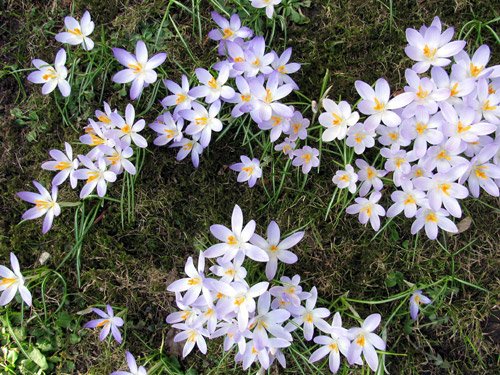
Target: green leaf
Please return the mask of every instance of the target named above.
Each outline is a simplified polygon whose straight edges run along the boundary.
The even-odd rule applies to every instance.
[[[46,357],[42,354],[40,350],[36,348],[33,348],[29,354],[31,360],[37,364],[40,368],[40,369],[44,370],[48,368]]]

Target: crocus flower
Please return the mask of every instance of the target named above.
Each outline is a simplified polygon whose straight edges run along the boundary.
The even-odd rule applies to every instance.
[[[376,191],[380,191],[383,187],[383,183],[381,177],[385,176],[386,172],[381,170],[377,170],[372,166],[371,166],[365,161],[361,159],[357,159],[355,163],[359,170],[357,174],[359,181],[362,181],[362,184],[360,185],[359,194],[361,197],[365,196],[369,193],[372,188]]]
[[[487,65],[490,59],[490,48],[486,45],[481,45],[475,52],[471,59],[468,54],[464,51],[462,51],[455,56],[455,59],[457,63],[457,70],[459,70],[463,77],[467,78],[468,77],[476,79],[484,78],[488,77],[491,73],[493,68],[487,68]]]
[[[111,118],[117,129],[114,130],[114,134],[124,142],[129,145],[132,143],[141,148],[147,148],[147,141],[139,132],[143,130],[145,126],[145,119],[140,119],[134,123],[135,119],[135,110],[133,105],[129,103],[126,107],[125,114],[125,119],[117,113],[112,113]]]
[[[30,307],[32,303],[32,298],[31,294],[24,284],[25,280],[21,273],[18,260],[14,253],[10,253],[11,270],[5,266],[0,265],[0,290],[2,293],[0,296],[0,306],[5,306],[12,300],[18,291],[23,301]]]
[[[414,29],[408,28],[406,31],[406,37],[409,44],[405,49],[407,56],[418,62],[411,68],[418,73],[422,73],[428,70],[430,66],[447,66],[451,61],[447,58],[458,54],[465,47],[466,41],[456,41],[450,42],[454,33],[454,28],[449,28],[441,34],[441,24],[437,16],[431,26],[420,32]]]
[[[351,205],[347,207],[346,212],[349,214],[355,214],[359,213],[359,219],[360,223],[365,224],[369,221],[372,227],[375,231],[378,231],[380,227],[380,220],[379,216],[385,216],[385,209],[381,205],[377,204],[381,197],[381,192],[375,191],[370,195],[368,199],[359,197],[355,199],[356,203]]]
[[[293,321],[288,323],[285,328],[290,332],[294,331],[297,327],[303,326],[304,338],[308,341],[312,340],[315,326],[322,331],[329,332],[330,326],[324,319],[330,315],[330,311],[325,308],[316,308],[317,296],[317,288],[313,286],[310,297],[306,299],[306,307],[300,306],[298,308],[298,316],[293,319]]]
[[[82,135],[79,139],[81,143],[94,147],[90,152],[89,158],[97,158],[103,155],[106,150],[115,146],[116,142],[113,137],[113,130],[109,130],[102,127],[92,119],[88,119],[89,123],[89,131],[86,131],[86,134]]]
[[[221,29],[213,29],[208,33],[208,37],[213,40],[218,41],[222,40],[227,41],[233,41],[238,38],[242,38],[243,39],[251,37],[253,35],[253,31],[247,27],[242,27],[240,18],[237,13],[232,15],[229,20],[223,17],[218,13],[214,11],[211,14],[212,18],[219,27]]]
[[[244,259],[243,257],[237,257],[231,262],[224,262],[221,258],[217,258],[217,265],[210,266],[210,271],[215,275],[216,275],[222,278],[219,280],[227,283],[234,281],[242,281],[246,278],[247,273],[246,269],[242,266]]]
[[[66,153],[56,149],[49,151],[50,156],[55,160],[52,161],[44,162],[41,167],[46,170],[57,171],[59,172],[53,177],[52,183],[53,185],[57,186],[61,185],[69,176],[71,186],[74,190],[77,184],[77,180],[74,174],[75,170],[78,168],[79,164],[78,160],[73,158],[73,153],[71,145],[65,141],[65,149]]]
[[[84,328],[97,328],[102,327],[99,337],[100,341],[102,341],[109,335],[110,330],[114,338],[118,343],[122,343],[122,337],[120,332],[118,328],[123,326],[124,322],[122,318],[114,316],[113,308],[108,304],[106,308],[107,313],[100,309],[96,308],[92,308],[93,312],[101,317],[100,319],[91,320],[84,325]]]
[[[130,371],[116,371],[110,374],[113,375],[147,375],[147,373],[146,369],[142,366],[138,367],[135,359],[133,355],[128,351],[126,351],[126,360]]]
[[[380,135],[377,139],[379,143],[383,145],[388,147],[397,149],[408,146],[411,142],[411,140],[407,138],[402,134],[402,130],[400,126],[396,127],[388,127],[384,125],[379,125],[376,129],[376,133]]]
[[[309,146],[304,146],[303,148],[299,149],[293,151],[294,158],[291,165],[298,166],[302,166],[302,173],[307,174],[309,173],[312,167],[319,167],[319,151],[316,149]]]
[[[227,100],[227,102],[235,104],[231,112],[231,116],[235,118],[239,117],[251,110],[253,105],[254,99],[251,93],[250,87],[246,79],[241,76],[237,76],[235,79],[236,87],[237,85],[238,90],[233,97]]]
[[[95,26],[93,21],[91,21],[91,17],[89,12],[85,11],[82,17],[80,23],[74,18],[70,16],[65,17],[64,21],[65,27],[67,31],[58,33],[55,38],[58,42],[65,43],[72,45],[77,45],[81,44],[84,50],[92,50],[94,46],[94,42],[88,37],[93,31]]]
[[[133,149],[125,142],[121,141],[116,144],[113,149],[111,148],[105,152],[105,157],[106,163],[110,166],[109,170],[117,175],[122,173],[124,170],[132,175],[136,175],[136,169],[134,165],[128,160],[133,154]]]
[[[251,5],[256,8],[265,8],[265,11],[268,18],[272,18],[273,16],[274,10],[274,6],[280,4],[282,0],[252,0]]]
[[[274,148],[276,151],[281,151],[291,159],[293,158],[293,151],[295,150],[296,144],[294,140],[290,139],[290,137],[288,137],[281,143],[277,144]]]
[[[218,78],[213,77],[212,74],[205,69],[197,68],[195,72],[198,79],[202,84],[191,89],[187,95],[197,98],[205,98],[205,102],[209,104],[213,103],[221,98],[225,101],[234,97],[235,93],[233,88],[225,84],[229,77],[229,66],[224,66],[219,72]]]
[[[138,41],[135,50],[135,55],[121,48],[113,48],[113,53],[115,57],[126,69],[120,71],[113,76],[112,81],[118,83],[126,83],[133,82],[130,92],[130,99],[134,100],[139,97],[144,87],[155,82],[157,78],[157,74],[154,69],[160,65],[165,61],[167,54],[165,53],[159,53],[148,59],[148,52],[145,43],[142,41]]]
[[[410,181],[406,181],[402,186],[403,191],[398,190],[391,193],[391,199],[395,202],[387,211],[387,217],[393,217],[399,214],[404,211],[405,218],[410,218],[415,216],[417,211],[417,205],[421,206],[424,202],[426,195],[423,191],[415,189]]]
[[[207,330],[201,327],[201,322],[196,325],[190,326],[184,323],[173,324],[174,328],[181,330],[174,338],[174,342],[180,342],[185,340],[186,342],[183,349],[183,358],[185,358],[193,349],[196,344],[201,353],[206,354],[207,350],[206,342],[204,337],[209,337],[209,334]]]
[[[260,74],[268,75],[272,73],[273,69],[270,65],[274,59],[274,55],[271,53],[265,53],[266,45],[264,37],[258,36],[249,41],[245,49],[245,56],[244,61],[234,63],[233,68],[240,71],[244,72],[245,77],[255,77]],[[276,74],[278,83],[279,83],[279,78]]]
[[[307,137],[307,128],[309,127],[310,123],[309,119],[303,118],[301,111],[295,111],[292,117],[290,118],[289,123],[290,123],[288,133],[290,138],[294,140],[298,138],[304,141]]]
[[[260,161],[255,158],[251,159],[244,155],[240,155],[241,163],[236,163],[231,165],[230,168],[231,170],[239,172],[237,179],[238,182],[243,182],[248,181],[249,187],[253,187],[258,179],[262,177],[262,171],[260,167]]]
[[[443,88],[449,90],[449,97],[445,100],[451,104],[460,104],[460,99],[470,94],[475,88],[475,79],[462,77],[457,73],[457,69],[453,67],[450,75],[441,67],[436,66],[431,69],[431,77],[437,88],[441,89]]]
[[[182,117],[176,122],[169,111],[157,117],[159,118],[154,122],[148,126],[155,131],[158,135],[153,142],[156,146],[163,146],[167,144],[172,141],[179,142],[183,137],[182,131],[184,124]]]
[[[469,193],[468,189],[464,186],[456,182],[468,169],[468,164],[463,164],[449,170],[445,173],[437,173],[430,177],[420,177],[413,180],[414,185],[418,190],[427,191],[427,196],[429,205],[432,210],[439,210],[443,205],[450,214],[458,218],[462,216],[462,211],[457,199],[463,199],[467,197]]]
[[[266,271],[265,269],[266,276],[269,280],[273,279],[276,274],[278,262],[278,260],[286,264],[291,264],[296,263],[298,259],[296,255],[288,250],[301,241],[304,235],[303,231],[296,232],[282,240],[279,226],[275,221],[271,221],[267,229],[267,240],[255,233],[250,240],[250,242],[265,251],[269,255],[269,260],[266,265]]]
[[[432,302],[431,301],[427,296],[423,295],[421,290],[417,290],[411,295],[410,300],[410,315],[413,320],[417,320],[417,318],[421,304],[429,304]]]
[[[284,83],[293,85],[295,90],[297,90],[298,86],[295,82],[289,75],[297,72],[300,68],[300,63],[289,63],[291,56],[292,52],[292,48],[290,47],[283,52],[281,56],[278,56],[274,51],[274,59],[271,65],[279,77],[279,83],[282,84]]]
[[[169,80],[164,80],[164,83],[167,88],[172,94],[165,97],[161,102],[162,106],[166,108],[166,107],[175,106],[174,114],[186,109],[191,109],[191,103],[195,98],[189,95],[190,88],[189,83],[187,76],[182,75],[181,80],[181,86],[173,81]]]
[[[466,145],[458,148],[454,145],[447,142],[444,142],[435,146],[429,147],[425,155],[422,159],[422,167],[429,171],[433,171],[436,167],[438,172],[443,173],[456,166],[468,163],[467,159],[459,155],[466,149]]]
[[[293,110],[289,107],[279,102],[278,101],[288,95],[293,89],[293,85],[287,84],[278,87],[279,83],[279,77],[273,74],[269,78],[265,87],[262,82],[257,79],[250,80],[249,84],[251,92],[254,96],[256,100],[255,104],[250,113],[253,119],[258,123],[271,119],[273,111],[281,116],[291,118],[293,114]]]
[[[104,108],[104,112],[100,110],[99,109],[95,111],[95,115],[99,123],[103,128],[110,129],[114,128],[115,126],[112,122],[111,118],[110,117],[111,113],[116,112],[118,111],[116,109],[112,110],[107,102],[103,103]],[[86,133],[88,128],[85,128]]]
[[[283,308],[290,312],[294,317],[298,317],[300,313],[299,307],[301,306],[301,301],[308,299],[311,295],[311,293],[303,291],[300,285],[300,275],[296,275],[291,278],[283,275],[280,279],[281,285],[273,286],[269,291],[274,298],[275,298],[272,303],[272,309]]]
[[[467,181],[471,195],[477,198],[480,194],[480,188],[484,189],[490,195],[498,197],[499,195],[499,189],[497,185],[494,181],[500,179],[500,166],[489,162],[497,153],[499,148],[499,144],[489,144],[482,149],[477,156],[471,159],[468,170],[462,175],[459,181],[460,185]]]
[[[371,130],[371,127],[366,125],[366,121],[365,124],[361,123],[358,123],[348,128],[347,133],[346,145],[353,148],[356,154],[362,154],[366,148],[370,148],[374,146],[375,142],[374,138],[376,135],[374,130]]]
[[[366,125],[371,129],[375,129],[381,122],[390,127],[398,126],[401,122],[401,118],[393,110],[404,107],[414,100],[414,93],[409,92],[400,94],[389,100],[390,96],[390,88],[388,83],[385,79],[381,78],[375,82],[375,89],[363,81],[356,81],[355,86],[358,93],[363,99],[358,106],[360,112],[369,116],[366,121]]]
[[[353,341],[350,344],[347,357],[350,364],[356,363],[359,359],[362,353],[365,359],[372,371],[376,371],[378,367],[378,356],[374,348],[381,350],[385,350],[386,344],[377,334],[373,333],[379,325],[381,320],[380,314],[372,314],[365,319],[360,328],[352,328],[348,330],[349,335]]]
[[[86,182],[80,193],[80,198],[83,199],[92,193],[92,192],[97,186],[97,192],[100,197],[104,197],[107,190],[107,182],[115,182],[117,177],[115,173],[110,170],[107,170],[106,161],[102,158],[98,159],[96,163],[95,163],[85,155],[79,155],[79,159],[85,168],[75,171],[75,176],[77,179],[86,180]]]
[[[337,373],[340,366],[340,353],[347,357],[350,342],[347,336],[347,330],[342,327],[342,321],[339,313],[337,312],[334,316],[332,325],[333,330],[331,331],[330,336],[318,336],[313,339],[315,343],[322,346],[314,352],[312,354],[309,359],[309,362],[313,363],[321,359],[327,355],[329,356],[329,368],[332,373]]]
[[[338,188],[343,189],[347,187],[349,191],[353,194],[355,193],[357,188],[356,183],[358,180],[358,175],[354,171],[353,167],[349,163],[345,168],[345,170],[338,170],[335,174],[332,180],[333,182]]]
[[[222,321],[219,325],[219,329],[214,332],[210,337],[213,339],[218,337],[225,336],[224,338],[223,347],[225,351],[229,351],[235,344],[238,346],[238,353],[242,354],[245,353],[247,343],[245,337],[251,336],[251,332],[247,329],[242,332],[241,333],[236,319],[232,319],[226,322]]]
[[[486,79],[478,79],[477,88],[477,95],[478,103],[477,108],[486,121],[497,126],[500,125],[500,95],[495,92],[490,93],[490,88]]]
[[[392,149],[386,148],[382,148],[380,153],[383,157],[387,159],[384,165],[385,170],[388,172],[393,172],[393,179],[395,186],[399,187],[402,183],[404,175],[408,174],[411,170],[410,162],[414,161],[417,158],[414,154],[406,152],[405,150]]]
[[[320,114],[319,119],[320,124],[326,128],[322,135],[322,141],[329,142],[335,139],[344,139],[347,133],[348,127],[355,125],[359,119],[359,112],[351,112],[351,107],[346,101],[342,101],[337,104],[332,99],[323,99],[322,105],[327,112]]]
[[[442,119],[441,114],[438,113],[430,117],[426,111],[416,112],[414,117],[404,120],[401,127],[401,135],[408,140],[414,140],[413,149],[417,157],[422,157],[426,154],[427,148],[427,144],[436,145],[441,143],[443,139],[443,133],[439,130],[442,125]]]
[[[32,63],[38,70],[31,73],[28,77],[29,81],[36,84],[43,84],[42,89],[42,94],[46,95],[52,92],[57,86],[63,96],[66,97],[70,95],[71,91],[71,87],[66,79],[68,74],[68,69],[64,66],[66,62],[66,53],[64,49],[60,49],[56,55],[54,65],[53,67],[44,61],[39,59],[32,60]]]
[[[433,210],[428,207],[423,207],[419,208],[416,214],[416,219],[411,227],[411,234],[415,234],[423,228],[421,227],[425,227],[425,232],[428,238],[432,240],[437,239],[438,227],[448,232],[453,233],[457,233],[458,229],[456,225],[449,219],[446,217],[450,215],[447,211],[441,208],[437,210]]]
[[[198,169],[199,163],[199,157],[203,151],[203,147],[199,142],[199,135],[195,135],[192,139],[186,138],[182,138],[180,141],[172,143],[171,147],[180,147],[175,160],[180,161],[187,157],[191,153],[191,159],[194,167]]]
[[[24,213],[22,217],[23,220],[30,220],[38,218],[45,215],[43,223],[42,231],[44,234],[50,230],[53,222],[53,218],[60,215],[61,210],[59,205],[57,202],[58,188],[54,184],[50,194],[38,181],[33,181],[34,185],[40,193],[27,192],[25,191],[17,193],[18,197],[25,201],[34,204],[35,206]]]
[[[221,101],[215,101],[209,108],[208,112],[205,107],[196,102],[192,102],[192,110],[183,110],[178,113],[186,120],[191,122],[185,130],[186,134],[193,135],[200,134],[200,143],[203,148],[207,147],[210,143],[212,131],[219,132],[222,128],[222,122],[217,117],[221,107]]]
[[[211,226],[210,230],[213,236],[222,242],[212,246],[204,252],[205,257],[210,258],[218,257],[224,255],[223,261],[231,261],[240,253],[244,254],[254,260],[260,262],[265,262],[269,261],[269,257],[265,251],[254,245],[249,242],[254,233],[256,224],[254,220],[250,221],[243,227],[243,214],[241,208],[237,205],[234,206],[231,221],[232,228],[230,229],[222,225],[216,224]]]
[[[264,371],[268,369],[271,364],[272,353],[276,353],[280,348],[284,348],[290,346],[291,342],[283,339],[277,338],[270,338],[269,340],[270,346],[259,350],[257,348],[254,340],[250,340],[247,344],[245,352],[243,354],[239,353],[235,356],[235,362],[243,362],[242,364],[243,370],[247,370],[257,359],[259,363]]]
[[[291,316],[289,311],[282,309],[274,309],[270,312],[271,302],[271,296],[269,292],[264,292],[258,299],[256,316],[249,321],[249,328],[252,332],[252,336],[257,350],[260,350],[271,345],[268,333],[274,336],[291,342],[293,340],[291,334],[282,327],[282,324]]]

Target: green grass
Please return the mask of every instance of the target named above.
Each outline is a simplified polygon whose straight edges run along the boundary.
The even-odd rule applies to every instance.
[[[234,352],[223,354],[221,340],[210,341],[208,357],[194,354],[180,361],[178,345],[173,343],[174,332],[165,322],[166,315],[175,309],[174,296],[166,291],[166,285],[181,275],[185,260],[211,244],[209,225],[228,222],[232,206],[238,202],[247,218],[255,219],[262,234],[270,220],[276,220],[285,233],[303,227],[307,235],[296,251],[299,263],[279,269],[279,275],[301,274],[305,287],[317,286],[322,305],[341,313],[347,326],[372,313],[381,312],[383,333],[389,345],[383,359],[389,373],[491,373],[497,365],[498,332],[485,336],[495,325],[498,288],[498,228],[498,199],[466,200],[463,215],[472,217],[472,227],[459,235],[443,237],[436,243],[409,234],[410,221],[396,217],[377,235],[343,212],[352,196],[335,190],[330,179],[336,169],[354,156],[339,146],[322,144],[319,124],[312,122],[312,144],[322,148],[322,167],[306,178],[270,148],[267,137],[248,121],[225,121],[225,133],[203,154],[198,171],[187,161],[176,163],[173,150],[151,146],[137,162],[142,165],[139,177],[122,179],[110,189],[111,200],[87,199],[85,206],[64,209],[51,232],[42,237],[39,221],[18,224],[26,205],[13,197],[16,191],[29,189],[33,178],[48,184],[52,176],[38,167],[48,158],[48,150],[61,147],[66,139],[82,152],[86,149],[76,143],[81,129],[104,100],[123,110],[128,101],[125,87],[110,83],[111,75],[120,68],[109,49],[115,46],[130,49],[139,38],[146,42],[151,53],[166,50],[169,56],[159,71],[160,77],[178,80],[182,73],[192,77],[195,67],[210,67],[216,60],[216,46],[205,37],[212,26],[209,12],[214,9],[227,15],[240,8],[244,0],[179,1],[90,1],[58,2],[4,1],[6,7],[0,13],[0,52],[3,57],[0,69],[0,142],[2,146],[0,207],[0,263],[6,264],[10,250],[18,255],[36,302],[34,310],[22,310],[18,302],[0,311],[2,348],[7,348],[0,360],[0,372],[32,374],[47,365],[46,373],[104,374],[124,366],[124,349],[130,349],[152,373],[242,374],[242,369],[233,362]],[[319,1],[299,10],[297,1],[287,0],[286,12],[271,21],[247,7],[239,13],[246,25],[260,31],[280,53],[286,45],[294,48],[293,58],[304,65],[295,78],[302,90],[291,101],[311,119],[311,101],[319,102],[329,87],[328,97],[355,102],[354,80],[372,81],[385,76],[393,89],[402,89],[404,69],[412,64],[404,55],[405,27],[419,27],[437,15],[468,41],[472,52],[480,43],[498,43],[496,9],[486,1],[469,2]],[[42,96],[39,87],[26,82],[32,57],[51,62],[59,46],[53,38],[66,14],[80,15],[88,8],[97,24],[92,38],[100,43],[90,54],[77,48],[68,48],[75,63],[70,67],[73,93],[67,100],[58,95]],[[120,347],[108,341],[100,344],[95,333],[81,328],[90,318],[85,309],[107,303],[126,314],[125,345]],[[324,362],[310,364],[305,360],[316,347],[303,342],[298,331],[293,346],[287,354],[288,367],[279,373],[310,374],[329,372]],[[241,154],[253,154],[264,162],[264,180],[253,189],[238,184],[228,165],[236,162]],[[159,80],[135,104],[139,116],[151,122],[162,110],[158,102],[166,93]],[[410,321],[406,301],[414,283],[434,300],[417,324]],[[263,279],[263,265],[247,264],[252,283]],[[77,194],[68,189],[61,190],[63,201],[77,201]],[[44,267],[37,262],[43,251],[51,255]],[[297,18],[290,9],[304,13],[305,18]],[[352,373],[346,366],[339,373]],[[355,372],[367,373],[366,367]]]

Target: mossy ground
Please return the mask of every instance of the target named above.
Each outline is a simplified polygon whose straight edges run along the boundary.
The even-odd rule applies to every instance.
[[[74,314],[90,305],[107,303],[127,309],[126,347],[138,354],[156,353],[155,361],[169,361],[179,351],[172,343],[172,330],[163,321],[172,308],[173,296],[164,287],[180,273],[187,258],[210,243],[209,226],[214,223],[227,223],[235,202],[243,208],[246,217],[256,219],[261,233],[269,221],[275,219],[286,232],[305,226],[307,235],[296,251],[300,262],[286,269],[286,275],[301,274],[307,287],[317,286],[322,300],[333,302],[346,293],[353,299],[382,300],[407,288],[400,278],[416,283],[429,283],[450,275],[488,289],[490,293],[456,282],[448,282],[444,291],[434,291],[441,296],[430,317],[410,326],[405,307],[396,314],[387,330],[388,351],[400,355],[385,357],[389,372],[398,374],[445,373],[491,373],[496,366],[499,343],[495,325],[498,284],[498,212],[473,199],[465,201],[465,215],[472,218],[472,226],[462,234],[446,237],[445,250],[434,242],[409,236],[410,221],[397,219],[372,241],[374,233],[334,206],[325,221],[324,217],[333,189],[331,178],[336,166],[324,162],[319,173],[313,173],[303,190],[296,185],[294,171],[279,198],[270,206],[261,186],[252,189],[236,183],[235,174],[226,167],[249,149],[242,147],[242,138],[231,131],[204,154],[198,171],[187,161],[176,163],[173,150],[151,147],[135,189],[135,222],[121,226],[119,206],[107,202],[84,244],[82,258],[82,288],[77,288],[74,261],[59,269],[68,284],[68,297],[63,308],[79,322],[87,320]],[[26,76],[32,57],[50,61],[59,47],[53,36],[62,25],[62,18],[72,11],[78,16],[87,8],[96,22],[95,40],[101,38],[107,45],[131,48],[139,37],[170,53],[163,73],[176,81],[181,75],[179,64],[191,75],[195,67],[209,67],[217,59],[213,44],[205,36],[212,26],[208,16],[214,5],[209,1],[192,1],[202,20],[200,30],[195,16],[173,4],[169,13],[192,52],[192,58],[168,18],[158,34],[169,1],[6,1],[0,15],[0,54],[2,58],[0,89],[0,182],[1,186],[0,257],[3,264],[14,250],[23,266],[35,265],[43,251],[50,253],[49,266],[55,268],[72,245],[72,210],[65,210],[48,236],[40,236],[40,222],[18,223],[26,205],[15,198],[16,191],[30,189],[30,180],[50,181],[50,174],[40,169],[49,149],[60,148],[64,141],[76,141],[78,135],[62,119],[54,100],[64,105],[60,97],[40,95],[40,87],[27,83]],[[385,76],[395,90],[402,87],[404,69],[411,64],[404,54],[404,29],[430,23],[435,14],[459,31],[468,21],[494,19],[495,7],[488,1],[396,1],[391,9],[386,1],[321,1],[303,10],[311,23],[304,25],[287,24],[287,34],[277,28],[272,44],[275,49],[293,46],[293,59],[304,65],[295,78],[305,96],[317,99],[326,69],[331,70],[331,97],[355,101],[354,80],[374,81]],[[105,374],[123,365],[123,350],[111,344],[99,344],[95,334],[76,329],[82,340],[57,351],[60,356],[74,361],[76,373]],[[80,130],[103,99],[122,109],[126,100],[108,80],[118,66],[96,64],[96,68],[103,69],[65,112],[72,124]],[[209,344],[209,357],[192,356],[181,363],[182,369],[195,368],[200,372],[241,373],[228,357],[221,360],[220,341]],[[375,305],[354,305],[361,316],[379,311],[386,319],[401,301]],[[473,50],[479,37],[492,46],[495,42],[487,32],[471,32],[468,41]],[[61,296],[59,287],[49,288],[49,309],[55,309]],[[290,354],[288,373],[298,373],[300,366]],[[144,116],[151,121],[161,108],[156,102]],[[111,196],[120,197],[121,182],[111,188]],[[65,200],[76,199],[76,194],[64,189]],[[394,276],[400,281],[389,288],[385,281]],[[222,1],[228,10],[236,9],[236,2]],[[498,207],[497,199],[482,199],[491,206]],[[158,99],[165,93],[161,86]]]

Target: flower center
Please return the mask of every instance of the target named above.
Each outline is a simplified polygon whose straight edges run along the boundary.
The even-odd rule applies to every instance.
[[[138,63],[132,63],[128,64],[128,67],[133,70],[134,75],[135,74],[138,74],[142,72],[143,70],[143,65],[141,63],[137,62]]]
[[[229,28],[225,28],[223,31],[223,38],[226,39],[227,39],[233,36],[234,34],[234,32]]]
[[[427,124],[421,123],[422,122],[417,122],[415,129],[419,135],[422,135],[427,128]]]
[[[208,86],[212,88],[213,89],[217,89],[219,86],[215,78],[213,76],[208,82]]]
[[[72,165],[72,163],[67,161],[63,161],[58,163],[53,167],[57,170],[64,170],[70,168]]]
[[[437,48],[430,48],[426,43],[423,49],[423,52],[424,56],[428,59],[434,59],[435,55],[437,51]]]
[[[177,105],[184,102],[187,98],[187,96],[186,95],[181,93],[182,94],[177,94],[176,97],[177,95],[176,101],[176,105]]]
[[[496,109],[497,107],[490,104],[490,100],[487,100],[483,102],[482,109],[484,111],[492,111]]]
[[[264,99],[264,102],[269,104],[270,103],[271,103],[273,99],[271,90],[270,89],[266,89],[266,95]]]
[[[481,179],[487,179],[488,176],[487,175],[485,172],[485,171],[487,168],[487,166],[484,165],[480,166],[476,166],[474,170],[475,176]]]
[[[379,99],[375,97],[374,99],[375,103],[375,107],[374,105],[373,108],[375,111],[382,111],[385,107],[385,103],[379,101]]]
[[[362,347],[364,347],[366,343],[366,340],[364,335],[359,335],[361,336],[358,336],[356,340],[356,344]]]
[[[90,183],[94,181],[100,177],[100,172],[96,171],[91,171],[87,173],[87,179],[86,183]]]
[[[97,118],[99,121],[104,123],[107,124],[111,123],[111,121],[108,116],[104,115],[102,115]]]
[[[416,94],[416,96],[420,99],[424,99],[429,95],[429,91],[423,89],[421,85],[419,85],[418,90]]]
[[[253,166],[246,166],[248,167],[243,167],[242,170],[243,171],[249,176],[253,174],[254,168]]]
[[[2,278],[0,281],[0,286],[5,286],[7,288],[13,284],[17,281],[17,278]]]
[[[229,245],[236,245],[238,242],[235,236],[233,235],[231,235],[227,237],[227,239],[226,243]]]
[[[446,150],[443,150],[439,152],[437,156],[437,159],[442,160],[444,159],[449,161],[450,159],[451,161],[451,158],[448,154]]]
[[[435,213],[431,212],[426,215],[425,220],[426,222],[430,222],[437,223],[438,221],[437,215]]]
[[[69,29],[68,32],[73,35],[76,36],[80,37],[83,36],[83,35],[80,29],[78,28],[74,28],[76,29]]]
[[[39,200],[35,200],[35,205],[37,209],[42,210],[44,209],[47,210],[54,207],[55,203],[51,201]]]
[[[475,78],[481,73],[484,68],[484,66],[479,66],[475,65],[472,63],[470,63],[470,72],[471,76]]]
[[[251,99],[251,95],[249,94],[245,94],[247,95],[240,95],[241,101],[244,102],[249,102]]]
[[[208,122],[208,118],[206,117],[197,117],[199,118],[195,118],[195,124],[199,126],[206,126]]]
[[[312,156],[310,153],[306,153],[301,156],[301,157],[304,161],[305,163],[309,164],[311,162]]]
[[[456,96],[458,94],[459,90],[458,88],[459,84],[457,81],[451,88],[450,95],[451,96]]]

